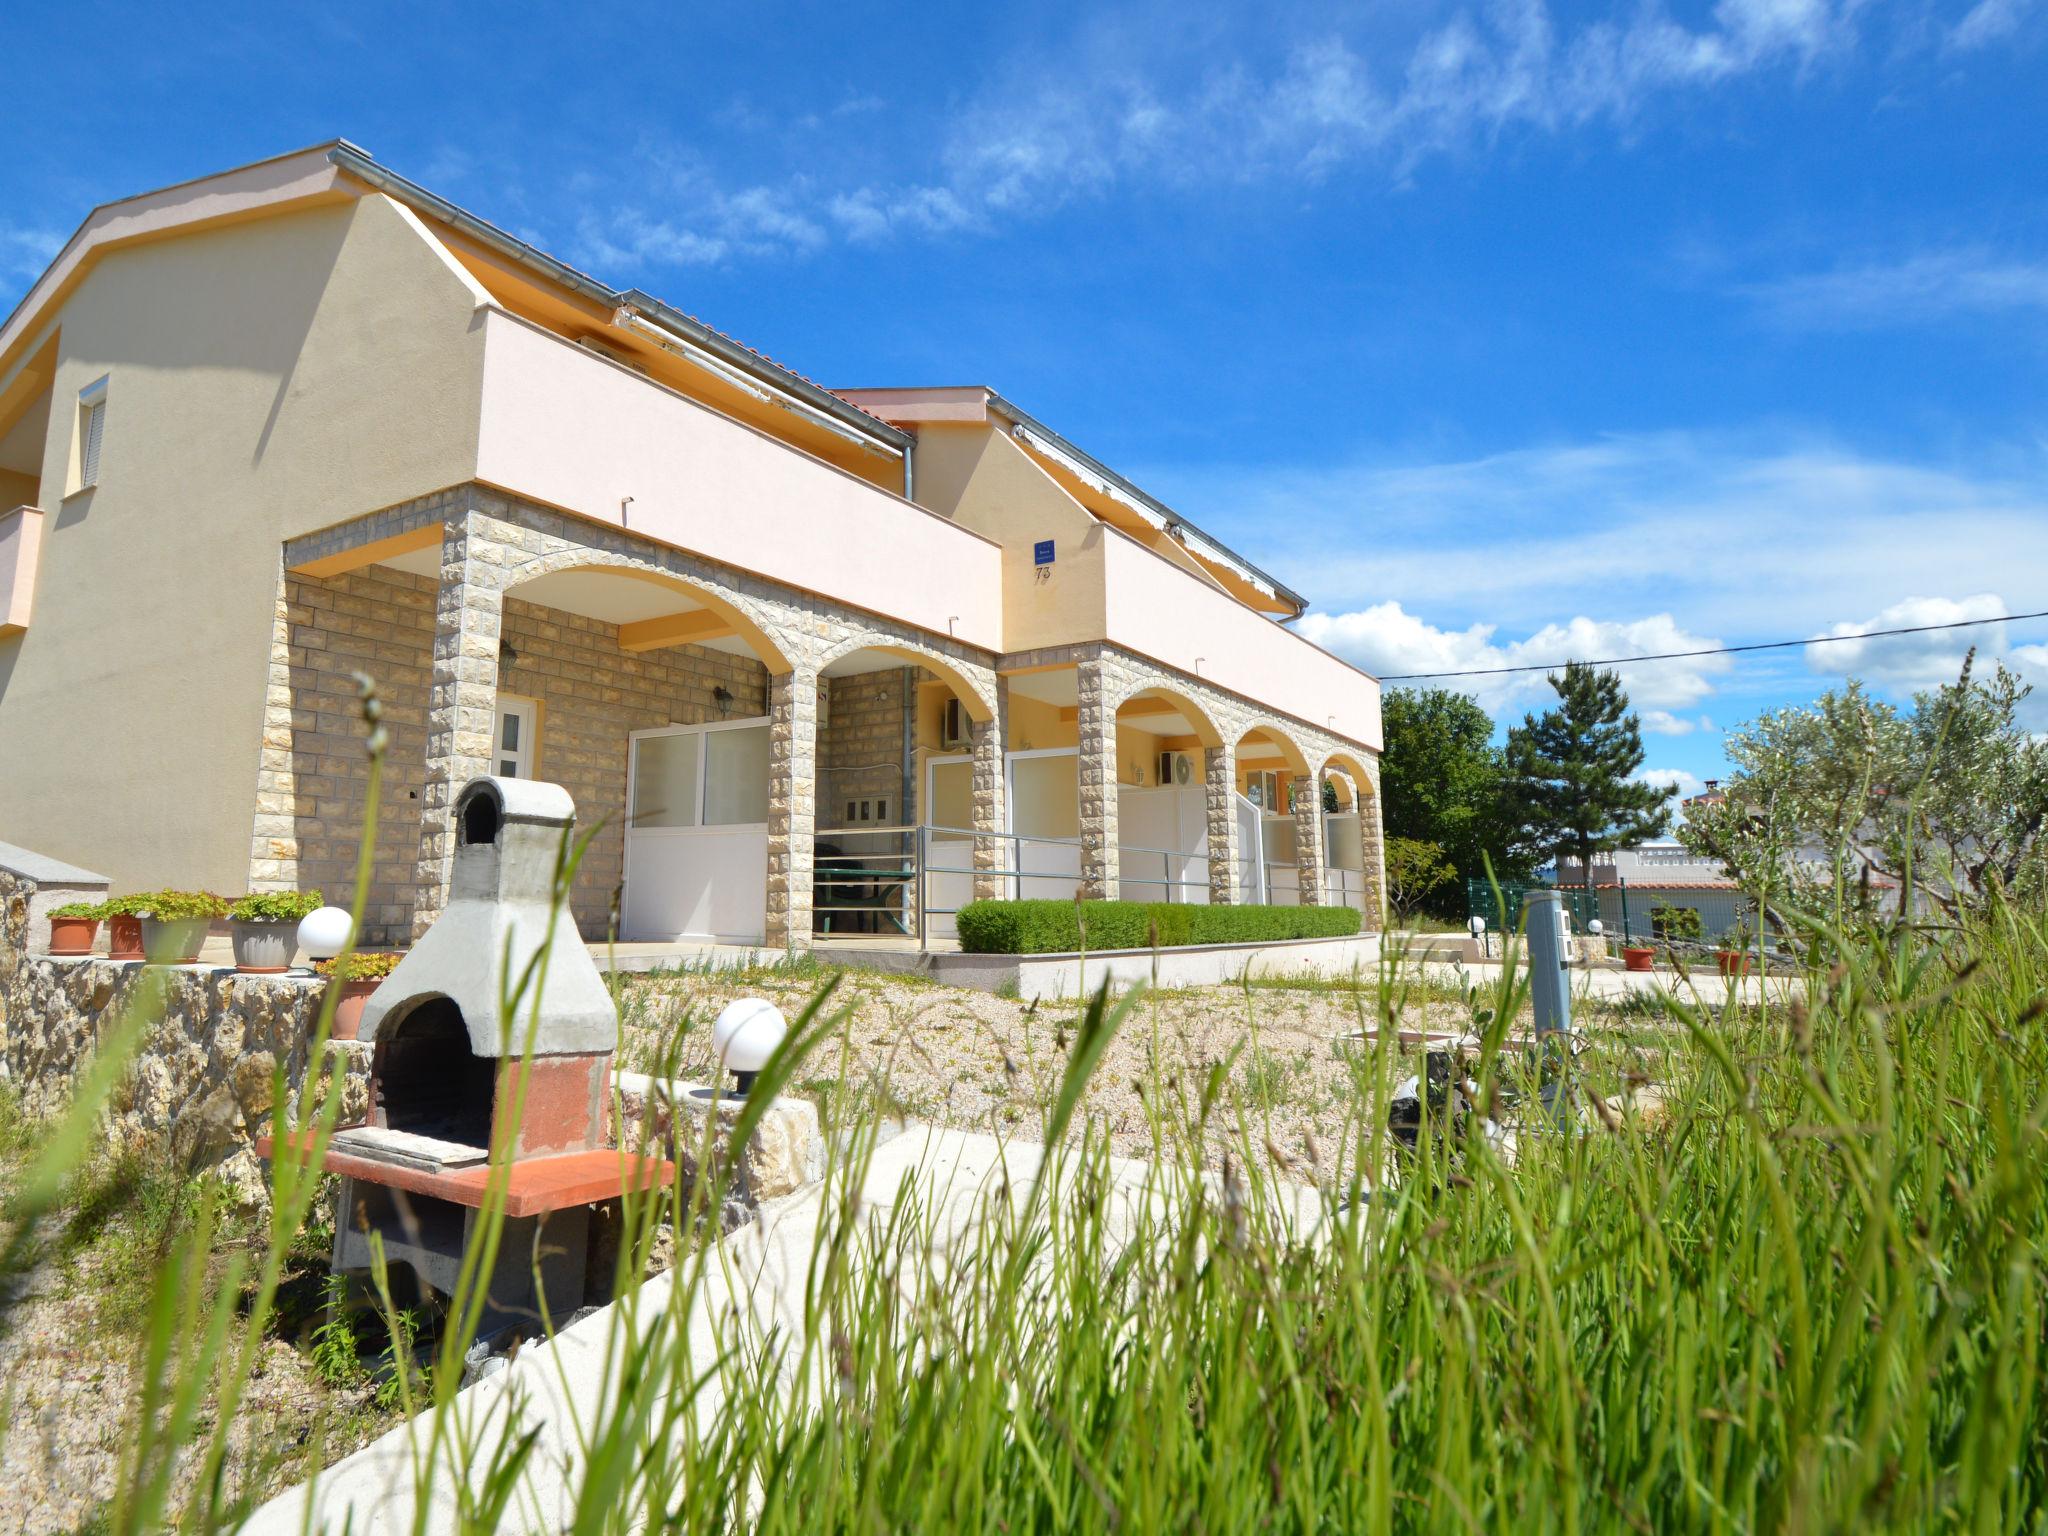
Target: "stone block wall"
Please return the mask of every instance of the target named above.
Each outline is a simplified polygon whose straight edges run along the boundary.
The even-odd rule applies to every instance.
[[[367,787],[366,730],[351,673],[360,670],[377,679],[388,738],[365,944],[398,944],[410,939],[427,760],[436,582],[389,568],[371,568],[328,580],[286,578],[290,694],[289,859],[270,872],[277,883],[317,889],[344,905],[352,888]],[[693,646],[633,654],[618,649],[616,626],[508,597],[505,603],[499,655],[501,692],[539,701],[539,777],[563,784],[577,804],[579,830],[597,829],[572,891],[573,914],[586,937],[603,937],[623,865],[628,738],[636,729],[765,715],[767,674],[756,660]],[[732,698],[723,704],[714,695],[721,686]]]
[[[819,829],[847,826],[847,801],[886,798],[889,825],[914,825],[916,789],[906,782],[915,777],[905,769],[905,726],[914,723],[918,671],[909,667],[823,680],[829,708],[818,732]]]

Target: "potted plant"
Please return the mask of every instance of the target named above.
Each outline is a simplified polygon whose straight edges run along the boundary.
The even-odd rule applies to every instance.
[[[236,971],[248,974],[281,974],[289,970],[297,945],[297,928],[302,919],[324,904],[320,891],[252,893],[237,900],[229,910]]]
[[[50,955],[68,957],[91,955],[100,922],[106,914],[102,903],[73,902],[56,907],[49,912],[50,928]]]
[[[368,998],[397,965],[402,956],[387,952],[361,952],[317,962],[314,969],[339,985],[330,1038],[337,1040],[357,1040],[362,1011]]]
[[[1655,950],[1651,945],[1634,945],[1624,942],[1620,948],[1625,971],[1648,972],[1653,969]]]
[[[230,904],[226,899],[210,892],[167,890],[145,894],[133,900],[142,921],[142,945],[147,962],[158,964],[188,964],[196,962],[213,920],[227,914]]]
[[[102,904],[100,909],[109,926],[109,959],[117,961],[138,961],[144,958],[140,913],[143,897],[132,895],[112,898]]]
[[[1716,952],[1717,968],[1723,977],[1738,977],[1747,974],[1751,959],[1750,948],[1755,940],[1746,923],[1739,923],[1724,935],[1721,946]]]

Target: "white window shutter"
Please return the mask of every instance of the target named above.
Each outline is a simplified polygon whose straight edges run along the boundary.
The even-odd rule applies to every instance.
[[[91,486],[97,483],[104,422],[105,403],[102,398],[83,407],[80,481],[82,486]]]

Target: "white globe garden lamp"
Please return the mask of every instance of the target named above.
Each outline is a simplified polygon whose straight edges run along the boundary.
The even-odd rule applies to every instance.
[[[785,1038],[788,1029],[782,1013],[765,999],[747,998],[734,1001],[722,1010],[714,1024],[712,1042],[715,1059],[735,1076],[738,1094],[745,1095],[751,1090],[755,1079]]]
[[[301,921],[297,929],[297,943],[310,959],[317,961],[331,959],[347,946],[351,937],[352,919],[348,909],[329,905],[314,910]]]

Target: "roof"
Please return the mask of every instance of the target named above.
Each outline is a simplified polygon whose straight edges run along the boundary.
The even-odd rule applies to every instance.
[[[1280,604],[1293,608],[1295,618],[1307,609],[1308,601],[1222,541],[987,385],[949,385],[945,386],[875,386],[839,389],[842,396],[888,411],[885,397],[894,397],[903,409],[890,419],[917,422],[980,422],[993,415],[1008,423],[1012,435],[1031,451],[1058,462],[1063,470],[1137,514],[1139,518],[1164,531],[1195,558],[1224,568],[1246,585],[1270,595]]]
[[[875,416],[805,376],[642,290],[613,288],[380,164],[368,152],[344,139],[338,139],[96,206],[0,326],[0,358],[27,339],[39,314],[64,296],[98,251],[175,228],[198,228],[264,211],[335,198],[337,173],[366,185],[462,233],[467,238],[618,315],[637,316],[710,355],[715,361],[781,393],[860,438],[901,454],[915,441],[912,434]]]

